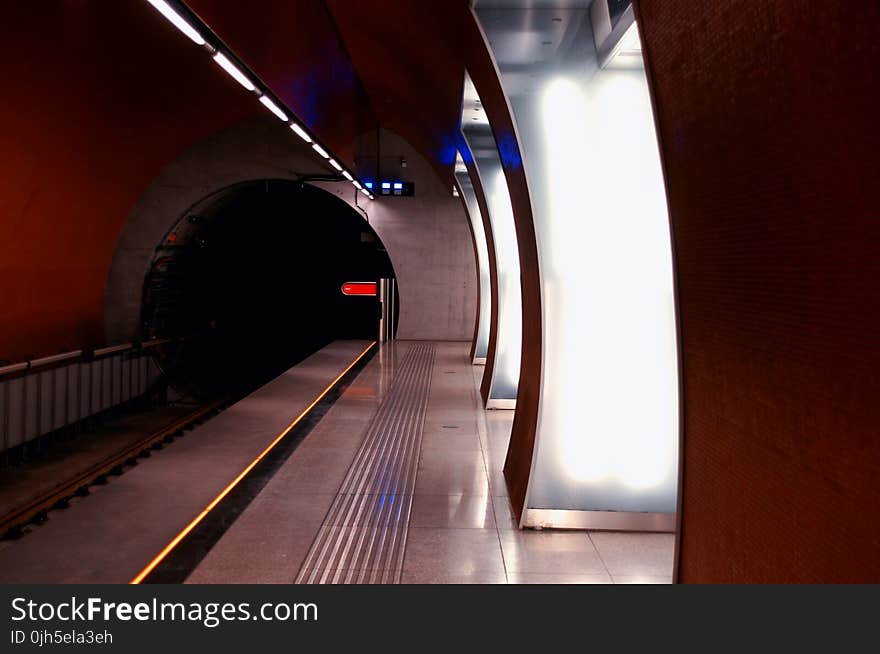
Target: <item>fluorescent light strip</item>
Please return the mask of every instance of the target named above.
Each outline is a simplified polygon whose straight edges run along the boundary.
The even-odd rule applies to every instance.
[[[190,25],[173,9],[163,0],[146,0],[168,20],[183,33],[195,43],[200,46],[206,43],[201,34]]]
[[[222,52],[217,52],[213,58],[215,62],[240,84],[249,91],[255,91],[255,86]]]
[[[363,190],[363,188],[361,184],[356,180],[355,180],[351,183],[359,190]]]
[[[139,585],[194,528],[243,480],[253,468],[283,440],[287,435],[349,371],[376,345],[375,340],[368,345],[366,349],[321,392],[261,453],[234,479],[189,523],[178,533],[140,573],[128,583],[132,585]]]
[[[206,42],[199,32],[188,23],[163,0],[146,0],[156,9],[194,42],[199,45],[204,45]],[[309,134],[296,123],[291,123],[289,128],[307,143],[311,143],[314,150],[325,159],[329,159],[331,166],[342,173],[347,180],[352,181],[359,191],[364,189],[347,171],[344,171],[342,167],[323,147],[313,141]],[[224,53],[217,51],[213,57],[214,61],[242,86],[249,91],[256,91],[256,86]],[[287,122],[290,118],[272,99],[265,95],[261,95],[259,99],[262,104],[281,120]]]
[[[297,135],[307,143],[312,143],[312,139],[304,129],[295,123],[290,124],[290,129],[294,131]]]
[[[264,95],[259,98],[261,103],[265,106],[274,114],[281,120],[286,122],[289,120],[287,115],[268,97],[269,96]]]

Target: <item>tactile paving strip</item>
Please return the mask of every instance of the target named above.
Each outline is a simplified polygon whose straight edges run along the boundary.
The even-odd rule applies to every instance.
[[[365,437],[296,579],[296,583],[399,583],[402,567],[435,351],[433,345],[411,345],[401,363],[391,387],[366,431]]]

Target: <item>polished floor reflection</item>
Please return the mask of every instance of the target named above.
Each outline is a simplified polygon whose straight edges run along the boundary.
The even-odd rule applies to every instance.
[[[502,473],[513,417],[513,411],[482,411],[478,390],[483,368],[468,364],[466,344],[436,344],[437,353],[421,453],[403,575],[404,583],[670,583],[672,574],[673,538],[672,534],[637,534],[606,532],[520,531],[514,521]]]
[[[470,365],[466,343],[433,343],[434,358],[418,453],[415,483],[403,489],[407,497],[381,498],[364,490],[365,498],[348,505],[366,508],[353,523],[342,520],[333,508],[342,489],[368,438],[375,438],[377,420],[388,420],[388,406],[402,389],[394,389],[395,376],[413,343],[397,342],[379,352],[245,512],[237,520],[189,578],[189,583],[248,582],[289,583],[296,580],[359,582],[389,578],[375,572],[402,551],[399,579],[402,583],[670,583],[672,573],[673,535],[602,532],[520,531],[513,520],[502,472],[513,416],[513,411],[483,411],[478,392],[482,368]],[[315,576],[309,566],[310,554],[318,542],[340,553],[325,558],[332,570]],[[409,508],[408,516],[394,514],[394,521],[384,519],[390,502]],[[371,461],[380,467],[391,458],[376,454]],[[398,549],[382,551],[386,541]],[[405,537],[405,548],[394,539]]]

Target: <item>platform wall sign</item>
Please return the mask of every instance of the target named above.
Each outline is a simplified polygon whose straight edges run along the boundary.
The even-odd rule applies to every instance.
[[[350,296],[377,296],[377,282],[345,282],[341,288],[343,295]]]

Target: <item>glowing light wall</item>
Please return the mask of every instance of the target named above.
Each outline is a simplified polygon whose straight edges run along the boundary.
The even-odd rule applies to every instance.
[[[479,110],[477,120],[469,116],[463,117],[462,132],[472,156],[482,184],[488,207],[496,264],[498,299],[497,315],[493,317],[496,321],[496,333],[493,365],[486,367],[492,374],[486,404],[487,408],[514,409],[519,380],[522,336],[522,303],[520,281],[519,255],[511,201],[498,149],[485,114]],[[465,105],[471,104],[477,108],[481,104],[472,83],[467,78],[465,86]]]
[[[526,525],[671,529],[676,506],[678,427],[677,360],[671,249],[664,186],[646,77],[639,57],[629,58],[626,69],[599,68],[587,11],[565,11],[565,35],[554,56],[523,68],[522,62],[508,61],[498,48],[509,40],[504,30],[521,22],[498,10],[482,12],[477,11],[498,58],[504,86],[513,107],[532,198],[540,259],[544,330],[542,383],[535,449],[522,523]],[[529,13],[528,25],[551,24],[561,11],[507,10]],[[620,512],[649,514],[622,520]]]
[[[664,191],[646,79],[641,71],[599,71],[586,85],[567,75],[549,80],[540,94],[538,112],[542,125],[543,154],[537,186],[546,186],[544,211],[536,212],[542,243],[542,266],[545,307],[545,365],[535,467],[527,503],[529,507],[623,511],[674,512],[675,506],[677,419],[677,378],[671,256]]]
[[[500,403],[494,404],[493,400],[509,401],[516,399],[520,369],[522,329],[522,317],[518,251],[510,198],[500,160],[494,156],[477,161],[487,194],[487,201],[491,217],[495,249],[498,265],[498,285],[499,307],[496,361],[487,407],[510,408],[508,404]]]
[[[474,364],[485,364],[488,352],[491,311],[491,281],[487,243],[482,216],[476,196],[474,187],[460,154],[456,161],[455,175],[467,206],[476,248],[479,286],[479,301],[473,360]]]

